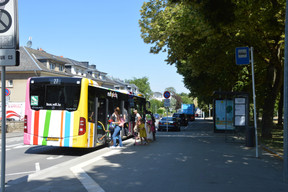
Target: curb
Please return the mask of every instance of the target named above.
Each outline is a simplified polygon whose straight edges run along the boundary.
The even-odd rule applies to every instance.
[[[281,160],[284,160],[283,156],[279,154],[279,153],[264,145],[261,145],[262,149],[269,153],[270,153],[275,157]]]

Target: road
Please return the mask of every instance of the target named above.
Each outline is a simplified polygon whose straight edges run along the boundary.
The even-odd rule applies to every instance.
[[[47,146],[31,146],[23,144],[23,138],[22,134],[17,134],[14,136],[10,136],[7,133],[6,144],[6,182],[25,176],[50,167],[58,164],[64,162],[68,161],[96,150],[98,149],[83,149],[63,148]]]
[[[133,146],[134,140],[130,139],[126,140],[122,149],[115,149],[103,148],[90,153],[86,155],[73,156],[70,152],[57,148],[48,148],[28,147],[19,153],[30,166],[29,170],[22,170],[21,167],[27,163],[20,159],[19,165],[14,167],[16,172],[24,171],[29,171],[36,172],[36,168],[35,163],[40,162],[41,171],[33,174],[29,174],[30,179],[26,179],[21,182],[8,182],[7,192],[30,191],[55,191],[68,191],[73,192],[86,191],[119,192],[136,191],[140,192],[149,191],[175,191],[188,192],[192,191],[239,192],[247,191],[256,192],[287,191],[288,185],[282,182],[282,161],[268,154],[262,153],[260,158],[255,158],[255,148],[247,148],[243,143],[231,142],[226,142],[225,136],[221,133],[217,134],[213,132],[213,121],[197,120],[191,123],[186,127],[181,127],[181,132],[158,132],[156,141],[146,145],[141,145]],[[42,170],[44,165],[52,167]],[[47,160],[48,156],[54,158],[53,160]],[[28,152],[35,148],[35,152]]]
[[[94,149],[82,149],[64,148],[45,146],[31,146],[23,144],[23,134],[19,133],[20,134],[11,134],[7,133],[6,136],[6,182],[8,182],[37,172],[39,171],[70,160],[89,153],[99,149],[101,149],[101,147]],[[188,127],[182,127],[183,131]],[[0,158],[1,161],[1,155]]]

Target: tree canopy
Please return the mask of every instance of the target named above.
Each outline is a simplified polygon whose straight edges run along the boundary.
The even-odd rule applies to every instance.
[[[139,89],[139,90],[143,95],[144,93],[145,98],[149,99],[152,95],[152,90],[151,90],[149,81],[148,77],[136,78],[135,77],[131,80],[125,80],[131,84],[135,84]]]
[[[255,74],[257,105],[263,110],[262,119],[262,136],[267,137],[271,137],[271,131],[275,101],[283,84],[283,60],[285,17],[285,0],[248,0],[244,1],[234,0],[151,0],[143,3],[139,23],[141,30],[141,36],[145,43],[151,44],[150,52],[156,54],[162,51],[167,53],[167,64],[174,65],[177,67],[177,72],[183,75],[185,85],[190,91],[192,97],[197,97],[200,102],[211,103],[212,99],[211,95],[215,90],[230,91],[241,91],[250,92],[252,91],[250,66],[236,66],[235,61],[235,48],[245,46],[254,47]]]

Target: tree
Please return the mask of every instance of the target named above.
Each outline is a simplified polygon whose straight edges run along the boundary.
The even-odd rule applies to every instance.
[[[159,108],[164,107],[163,103],[160,101],[155,99],[151,99],[153,100],[150,100],[151,107],[151,111],[154,113],[159,113],[157,112]]]
[[[167,1],[154,0],[143,4],[140,23],[143,41],[154,45],[150,49],[150,53],[158,53],[162,50],[168,52],[167,63],[176,65],[178,72],[184,76],[184,83],[191,92],[192,96],[208,102],[211,100],[211,95],[214,90],[232,90],[234,83],[237,79],[237,75],[240,69],[235,66],[230,67],[234,57],[234,48],[225,52],[225,47],[232,44],[219,34],[215,35],[215,30],[204,21],[204,16],[199,14],[200,8],[195,8],[185,4],[174,4]],[[227,84],[226,78],[230,80]],[[218,51],[223,49],[223,52]]]
[[[169,87],[165,89],[165,91],[169,91],[171,94],[171,103],[170,101],[172,108],[176,109],[174,110],[176,111],[181,108],[182,99],[181,98],[176,92],[176,89],[173,87]]]
[[[180,95],[182,102],[183,103],[190,104],[194,103],[193,98],[191,97],[189,97],[189,95],[185,93],[181,93]]]
[[[164,109],[166,108],[162,107],[158,109],[157,112],[159,114],[162,116],[164,115],[166,110]]]
[[[211,103],[211,98],[212,92],[216,90],[235,91],[242,91],[251,92],[251,72],[248,66],[240,67],[235,65],[235,47],[244,46],[254,46],[255,74],[257,101],[257,105],[263,110],[262,119],[262,136],[267,138],[271,137],[271,130],[273,126],[273,117],[275,102],[283,83],[283,54],[285,6],[285,0],[265,0],[261,1],[249,0],[244,1],[232,0],[205,0],[201,1],[191,0],[151,0],[143,4],[141,12],[141,18],[139,22],[144,42],[152,45],[149,52],[157,54],[161,51],[167,52],[167,64],[176,65],[178,73],[183,74],[185,86],[191,91],[191,96],[197,97],[200,103]]]
[[[146,77],[138,78],[138,79],[134,77],[133,80],[127,80],[130,84],[134,84],[138,87],[140,92],[144,95],[147,100],[149,100],[149,98],[150,98],[152,94],[152,90],[151,90],[149,81],[148,77]]]

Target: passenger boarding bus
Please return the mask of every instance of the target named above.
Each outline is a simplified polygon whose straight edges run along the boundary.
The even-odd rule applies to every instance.
[[[24,130],[24,144],[29,145],[57,146],[64,147],[90,148],[105,144],[108,140],[105,136],[108,125],[108,120],[116,107],[120,108],[122,114],[126,116],[127,128],[131,133],[133,130],[132,110],[137,109],[142,116],[145,112],[146,102],[145,98],[140,95],[134,95],[111,89],[100,87],[96,82],[86,78],[66,77],[31,77],[27,82],[25,107]]]

